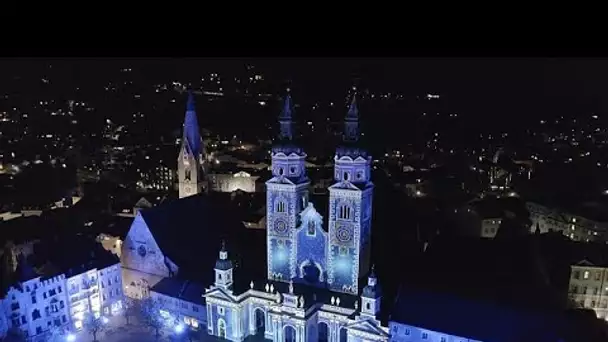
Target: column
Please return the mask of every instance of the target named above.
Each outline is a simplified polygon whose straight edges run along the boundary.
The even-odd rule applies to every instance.
[[[212,336],[214,333],[214,328],[213,330],[214,325],[212,311],[212,306],[209,304],[207,304],[207,310],[208,332],[211,332]]]
[[[255,311],[252,305],[249,305],[249,331],[250,335],[256,334],[255,333]]]
[[[305,338],[306,336],[304,328],[304,325],[300,325],[298,331],[299,329],[300,338],[300,342],[305,342]]]

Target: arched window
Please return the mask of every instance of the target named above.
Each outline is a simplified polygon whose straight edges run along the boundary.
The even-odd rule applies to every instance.
[[[190,181],[191,179],[191,171],[190,169],[186,169],[185,172],[185,177],[184,175],[185,180]]]
[[[283,213],[285,212],[285,202],[281,200],[280,199],[277,203],[276,212]]]
[[[308,229],[307,234],[313,236],[311,235],[315,235],[315,222],[311,220],[311,221],[308,222]]]
[[[349,174],[348,172],[344,172],[343,175],[343,179],[344,181],[348,181],[349,179]]]
[[[339,209],[339,212],[338,217],[341,219],[350,219],[351,215],[351,208],[347,205],[341,205]]]

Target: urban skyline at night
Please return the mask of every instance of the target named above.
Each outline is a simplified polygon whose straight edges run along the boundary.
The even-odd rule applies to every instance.
[[[305,58],[64,59],[7,59],[0,61],[0,254],[0,338],[9,341],[221,341],[380,341],[411,342],[604,341],[608,336],[608,176],[608,109],[605,97],[607,61],[599,59],[521,58]]]

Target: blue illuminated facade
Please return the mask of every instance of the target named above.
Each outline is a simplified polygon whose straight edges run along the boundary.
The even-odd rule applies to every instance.
[[[357,341],[389,341],[388,329],[376,319],[379,310],[380,292],[374,274],[367,280],[372,289],[359,296],[358,276],[367,272],[368,261],[358,260],[369,256],[366,252],[369,244],[372,186],[370,179],[369,156],[361,150],[342,156],[343,146],[336,153],[336,182],[330,189],[329,229],[325,227],[323,218],[309,200],[309,180],[306,174],[305,163],[306,154],[296,143],[293,121],[293,105],[289,92],[284,100],[279,118],[280,134],[271,152],[272,164],[272,177],[267,182],[267,280],[251,282],[246,290],[227,282],[228,274],[232,277],[231,265],[227,263],[227,251],[223,247],[215,269],[216,281],[205,293],[208,327],[209,334],[235,341],[240,341],[253,334],[274,341],[312,342],[322,340],[334,342]],[[345,121],[345,144],[352,145],[358,141],[358,110],[354,98]],[[344,172],[354,175],[353,178],[341,179]]]

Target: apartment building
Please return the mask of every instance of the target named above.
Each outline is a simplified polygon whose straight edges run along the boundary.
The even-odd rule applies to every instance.
[[[559,208],[548,206],[533,202],[526,202],[526,207],[530,213],[531,227],[531,233],[535,230],[538,224],[541,233],[552,231],[557,231],[575,241],[589,242],[598,241],[605,242],[608,236],[608,222],[600,222],[582,216],[567,212]]]
[[[600,264],[595,264],[588,260],[584,259],[576,264],[571,266],[571,270],[569,286],[569,296],[570,300],[580,307],[594,310],[598,318],[608,320],[608,265]]]

